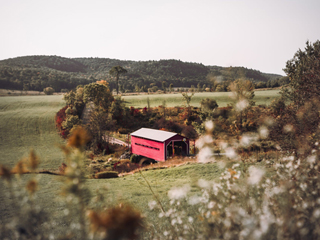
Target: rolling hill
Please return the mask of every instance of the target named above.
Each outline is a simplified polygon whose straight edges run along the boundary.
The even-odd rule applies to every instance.
[[[202,87],[203,85],[210,86],[214,77],[218,77],[225,82],[232,81],[239,78],[245,78],[253,81],[257,83],[262,82],[274,81],[281,78],[281,75],[263,73],[257,70],[250,69],[243,67],[231,67],[207,66],[199,63],[183,62],[179,60],[139,61],[132,61],[103,58],[67,58],[56,56],[24,56],[0,61],[0,88],[22,90],[34,90],[41,91],[46,87],[51,86],[57,91],[61,91],[61,89],[71,89],[81,84],[86,84],[94,81],[103,79],[109,82],[111,88],[115,88],[115,82],[108,72],[114,66],[119,65],[128,70],[128,73],[120,77],[122,88],[128,91],[134,91],[136,87],[142,88],[146,91],[150,84],[161,88],[163,80],[166,82],[167,87],[172,83],[174,87],[189,87],[198,85]]]

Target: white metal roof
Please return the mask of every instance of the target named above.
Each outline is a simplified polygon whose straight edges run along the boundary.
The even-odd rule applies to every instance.
[[[178,134],[170,132],[167,131],[159,130],[158,130],[146,128],[142,128],[130,134],[132,135],[132,136],[144,138],[161,142],[163,142],[172,137]]]

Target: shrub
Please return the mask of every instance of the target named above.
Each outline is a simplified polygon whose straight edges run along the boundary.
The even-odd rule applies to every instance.
[[[284,101],[283,98],[276,98],[278,99],[274,99],[271,103],[270,107],[275,115],[277,116],[281,114],[284,110],[286,106]]]
[[[66,120],[62,123],[62,127],[65,129],[70,130],[76,125],[79,125],[80,124],[80,120],[78,116],[68,115],[70,116],[67,116]]]
[[[116,178],[118,177],[118,173],[114,171],[103,171],[105,172],[100,172],[95,175],[95,176],[97,179],[110,178]]]
[[[53,94],[55,90],[51,87],[46,87],[48,88],[44,88],[43,91],[46,95],[53,95]]]

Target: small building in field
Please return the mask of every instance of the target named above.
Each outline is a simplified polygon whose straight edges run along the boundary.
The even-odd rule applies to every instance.
[[[176,133],[160,130],[151,129],[147,128],[142,128],[132,133],[131,134],[131,153],[147,157],[153,159],[157,161],[164,161],[173,156],[178,155],[182,155],[184,156],[189,154],[189,139],[186,138]]]

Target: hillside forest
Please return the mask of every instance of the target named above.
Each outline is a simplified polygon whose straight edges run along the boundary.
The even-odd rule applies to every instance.
[[[288,77],[284,77],[280,75],[274,74],[263,73],[257,70],[250,69],[243,67],[231,67],[207,66],[198,63],[184,62],[177,60],[143,61],[132,61],[103,58],[67,58],[56,56],[25,56],[0,61],[0,88],[15,90],[28,90],[43,91],[44,88],[51,87],[57,92],[66,92],[79,86],[102,80],[106,80],[109,84],[111,91],[117,87],[116,80],[109,72],[114,66],[120,66],[127,70],[127,74],[122,74],[119,79],[119,89],[121,93],[130,92],[155,92],[162,89],[163,92],[186,88],[192,88],[198,91],[228,91],[228,87],[231,82],[240,78],[252,81],[255,85],[255,88],[270,88],[282,86],[288,83]]]

